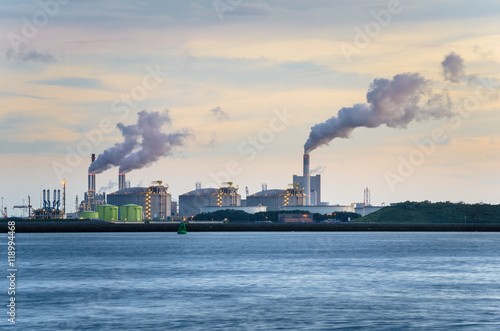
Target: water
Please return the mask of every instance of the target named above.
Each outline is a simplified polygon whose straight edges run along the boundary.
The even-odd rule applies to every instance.
[[[392,232],[346,233],[250,233],[190,233],[184,236],[173,233],[105,233],[17,234],[17,329],[22,330],[323,330],[335,329],[388,330],[413,329],[438,330],[500,330],[500,242],[498,233],[396,233]],[[2,259],[6,261],[6,234],[1,237]],[[4,296],[8,286],[5,278],[0,284]],[[7,325],[7,316],[4,311],[0,326]]]

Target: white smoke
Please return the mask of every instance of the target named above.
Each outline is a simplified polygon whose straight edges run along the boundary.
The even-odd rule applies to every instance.
[[[89,168],[89,172],[97,174],[115,166],[119,166],[124,158],[134,150],[138,145],[138,140],[141,134],[141,131],[137,124],[126,126],[122,123],[118,123],[117,126],[124,138],[124,142],[115,144],[114,146],[106,150],[101,154],[97,158],[94,162],[92,162]]]
[[[322,145],[326,145],[335,138],[349,138],[353,130],[358,127],[374,128],[384,124],[392,128],[404,128],[414,120],[438,119],[443,117],[452,115],[450,101],[446,94],[436,94],[431,91],[430,82],[417,73],[404,73],[394,76],[391,80],[380,78],[374,80],[370,87],[366,97],[367,103],[356,104],[351,107],[345,107],[339,110],[336,116],[332,117],[326,121],[313,126],[308,139],[304,146],[305,153],[308,153]]]
[[[138,113],[138,123],[128,126],[124,126],[121,122],[117,126],[121,131],[124,138],[124,142],[116,144],[99,155],[89,168],[89,172],[94,173],[100,173],[114,166],[119,166],[119,173],[126,173],[132,170],[142,168],[148,166],[157,161],[162,157],[170,155],[174,146],[182,146],[185,140],[190,134],[186,129],[168,134],[161,132],[161,128],[166,124],[170,124],[171,122],[168,109],[162,112],[148,112],[144,110]]]
[[[114,182],[111,180],[110,179],[107,185],[100,188],[98,193],[100,194],[106,191],[110,191],[113,187],[117,185],[116,182]]]

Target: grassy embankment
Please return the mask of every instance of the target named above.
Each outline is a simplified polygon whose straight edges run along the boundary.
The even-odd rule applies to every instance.
[[[393,223],[500,223],[500,205],[478,204],[468,204],[444,202],[432,203],[427,201],[421,202],[414,202],[406,201],[393,206],[387,207],[361,218],[354,220],[356,222]]]

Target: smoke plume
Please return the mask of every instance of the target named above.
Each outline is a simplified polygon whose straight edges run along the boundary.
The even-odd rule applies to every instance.
[[[162,157],[170,155],[174,146],[182,146],[189,133],[185,130],[168,134],[161,132],[162,125],[172,123],[167,109],[163,112],[148,112],[144,110],[138,113],[139,118],[137,123],[129,126],[125,126],[120,122],[117,126],[121,131],[124,138],[124,142],[116,144],[99,155],[95,162],[90,165],[89,172],[95,173],[99,173],[114,166],[119,166],[119,172],[124,173],[147,166],[157,161]]]
[[[458,83],[460,78],[465,75],[465,71],[462,57],[454,52],[452,52],[446,56],[444,61],[441,63],[443,70],[444,79],[454,83]]]
[[[106,150],[101,154],[98,157],[89,167],[89,172],[97,174],[115,166],[119,166],[124,158],[134,150],[139,145],[138,140],[141,134],[141,131],[137,124],[126,126],[119,122],[117,126],[124,138],[124,142],[115,144],[114,146]]]
[[[353,130],[358,127],[374,128],[384,124],[392,128],[404,128],[414,120],[438,119],[452,114],[450,110],[451,106],[447,95],[435,94],[430,89],[430,82],[417,73],[404,73],[394,76],[392,80],[379,78],[374,80],[370,87],[366,97],[368,103],[356,104],[351,107],[345,107],[339,110],[337,116],[332,117],[326,121],[313,126],[308,139],[304,146],[305,153],[308,153],[320,146],[325,145],[335,138],[349,138]]]
[[[111,180],[110,179],[107,185],[100,188],[98,193],[100,194],[106,191],[107,191],[111,190],[115,185],[116,187],[116,182],[114,182]]]

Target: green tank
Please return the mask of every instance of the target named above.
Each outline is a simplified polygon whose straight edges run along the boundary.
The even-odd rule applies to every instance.
[[[99,217],[99,216],[98,212],[94,211],[83,211],[78,214],[80,219],[98,219]]]
[[[96,209],[99,215],[99,218],[104,221],[118,221],[118,207],[113,205],[108,204],[104,204],[96,207]]]
[[[120,221],[132,221],[138,222],[142,221],[142,216],[143,212],[142,211],[143,207],[138,205],[132,204],[128,204],[126,205],[122,205],[120,208]]]

